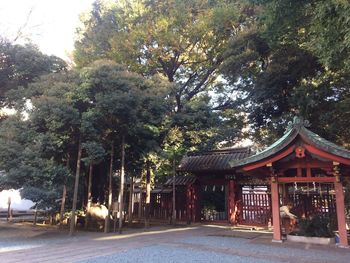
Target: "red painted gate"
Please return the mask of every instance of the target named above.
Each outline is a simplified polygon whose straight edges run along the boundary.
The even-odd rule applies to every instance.
[[[243,186],[242,189],[241,205],[240,224],[252,225],[263,226],[267,226],[271,216],[270,194],[268,194],[267,190],[267,186]]]

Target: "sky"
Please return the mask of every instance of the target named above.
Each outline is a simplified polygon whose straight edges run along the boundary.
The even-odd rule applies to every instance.
[[[76,29],[79,25],[79,14],[89,11],[94,0],[0,0],[0,35],[13,41],[19,29],[24,25],[26,25],[23,29],[23,39],[30,38],[33,43],[38,45],[42,52],[49,55],[56,55],[68,61],[68,54],[72,52],[74,45],[74,34]],[[17,209],[28,209],[34,204],[28,200],[21,200],[20,195],[18,191],[2,191],[0,194],[0,210],[7,208],[7,203],[8,195],[12,195],[12,208]]]
[[[13,40],[17,34],[19,28],[26,24],[23,30],[23,37],[29,37],[35,45],[36,43],[42,52],[49,55],[55,55],[67,60],[67,52],[69,53],[73,50],[74,40],[74,34],[76,29],[79,24],[79,14],[89,11],[94,0],[0,0],[0,35],[6,36],[8,39]]]
[[[7,210],[8,206],[8,198],[11,197],[11,209],[18,210],[27,210],[34,206],[35,205],[32,201],[24,199],[21,199],[21,197],[19,191],[20,190],[16,190],[10,189],[12,190],[4,190],[0,192],[0,211],[3,210]]]

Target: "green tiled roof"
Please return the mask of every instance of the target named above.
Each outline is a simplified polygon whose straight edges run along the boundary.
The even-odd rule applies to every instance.
[[[257,162],[270,157],[284,149],[289,145],[300,135],[301,139],[319,149],[343,158],[350,159],[350,151],[342,147],[330,142],[309,130],[304,126],[308,126],[308,122],[303,120],[299,118],[294,118],[293,123],[289,123],[289,128],[285,134],[281,138],[271,145],[262,151],[255,154],[244,159],[240,160],[234,160],[230,162],[231,168],[233,168]]]
[[[342,158],[350,159],[350,151],[323,138],[309,130],[304,127],[302,127],[300,131],[300,134],[303,139],[307,142],[326,152],[331,153],[337,156],[344,157]]]
[[[284,134],[281,138],[271,145],[262,151],[257,153],[256,154],[242,160],[237,160],[230,162],[231,168],[240,166],[259,161],[269,157],[277,153],[282,150],[290,144],[297,136],[300,130],[296,128],[292,128]]]
[[[211,151],[194,155],[188,155],[184,156],[177,170],[187,172],[221,171],[232,171],[241,166],[254,163],[269,158],[285,149],[290,145],[291,145],[299,138],[305,142],[316,147],[317,148],[331,154],[348,159],[350,159],[350,151],[323,138],[306,128],[310,124],[307,122],[300,118],[295,117],[293,121],[289,123],[287,131],[281,138],[271,145],[260,152],[253,154],[249,148],[237,148],[222,150]]]

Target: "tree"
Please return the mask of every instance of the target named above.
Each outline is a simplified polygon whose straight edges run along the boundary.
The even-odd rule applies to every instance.
[[[92,192],[91,194],[92,188],[92,187],[93,165],[98,163],[102,161],[104,158],[106,154],[105,150],[102,145],[103,144],[99,143],[99,138],[94,137],[96,138],[95,142],[91,137],[90,140],[82,144],[82,148],[85,153],[85,157],[81,160],[85,163],[86,167],[89,167],[88,178],[88,182],[87,207],[87,211],[90,208],[92,200]]]
[[[283,1],[269,0],[257,0],[256,2],[262,5],[265,11],[262,15],[263,22],[267,27],[266,33],[269,37],[271,43],[292,42],[299,45],[308,50],[316,56],[324,66],[332,70],[350,70],[349,58],[350,54],[350,34],[348,14],[350,10],[350,4],[348,1],[336,0],[325,1],[319,0],[299,1],[281,0]]]
[[[254,24],[243,34],[236,38],[231,40],[227,54],[227,59],[222,67],[222,72],[236,91],[238,97],[235,101],[236,105],[246,113],[251,127],[251,134],[260,144],[268,144],[275,140],[283,134],[289,120],[291,120],[293,115],[300,115],[310,120],[313,125],[314,130],[326,138],[343,143],[347,141],[346,137],[339,133],[339,127],[346,127],[347,123],[346,111],[345,109],[349,95],[348,89],[345,88],[349,80],[349,75],[344,68],[340,69],[344,63],[338,60],[340,64],[334,63],[330,65],[317,50],[315,42],[324,41],[320,39],[332,35],[332,31],[325,30],[317,26],[319,17],[324,15],[320,10],[326,5],[334,5],[336,1],[325,2],[321,1],[251,1],[259,4],[257,9],[260,10]],[[345,29],[343,23],[338,33],[343,34]],[[330,42],[328,48],[338,52],[337,47],[332,48]],[[327,49],[323,49],[326,57]],[[341,13],[339,19],[343,21]],[[340,118],[333,118],[336,116],[343,116]]]
[[[58,207],[57,201],[60,197],[60,188],[62,185],[62,179],[68,177],[70,173],[68,169],[64,166],[52,159],[47,159],[43,153],[43,137],[32,129],[28,121],[23,121],[19,116],[12,116],[3,122],[0,127],[1,133],[0,141],[1,147],[0,168],[5,172],[0,183],[2,189],[11,188],[21,189],[22,197],[32,200],[36,204],[36,208],[43,209],[51,209],[51,211],[57,211]]]
[[[90,98],[94,105],[94,109],[102,118],[95,124],[103,128],[103,135],[105,139],[111,143],[111,150],[116,142],[120,147],[121,157],[120,170],[121,178],[119,194],[120,206],[119,210],[120,217],[119,232],[122,228],[121,219],[122,221],[123,202],[124,172],[126,169],[124,160],[128,158],[128,154],[124,155],[125,149],[131,148],[135,149],[134,154],[140,156],[150,148],[145,144],[138,144],[142,142],[151,140],[157,125],[161,123],[165,110],[165,106],[162,97],[166,103],[166,89],[164,88],[167,84],[159,78],[152,79],[147,80],[141,76],[127,71],[122,67],[110,61],[99,61],[84,69],[84,80],[82,85],[92,96]],[[109,209],[111,209],[111,199],[109,197]],[[111,188],[109,189],[109,196],[111,197]],[[148,143],[149,147],[155,143]],[[111,182],[111,175],[108,181]],[[113,158],[111,154],[111,163]],[[108,223],[105,228],[108,229]],[[138,154],[137,149],[140,151]]]
[[[27,88],[29,83],[31,83],[41,76],[47,74],[66,70],[67,66],[63,60],[54,56],[48,56],[40,52],[38,48],[35,45],[29,44],[22,45],[14,44],[0,37],[0,106],[2,106],[8,96],[4,95],[10,90],[20,87]]]
[[[76,42],[75,59],[77,64],[82,66],[102,57],[111,59],[119,63],[126,65],[129,70],[140,73],[147,77],[158,73],[163,74],[170,82],[175,83],[172,94],[176,104],[174,110],[181,111],[188,101],[192,100],[198,94],[211,88],[214,83],[221,82],[218,78],[218,69],[224,59],[223,55],[230,37],[234,37],[241,32],[249,21],[249,16],[245,9],[245,5],[238,1],[229,1],[221,0],[208,2],[200,0],[184,1],[153,1],[147,0],[143,1],[120,1],[112,6],[107,6],[99,1],[95,2],[91,15],[83,21],[85,27],[79,30],[80,39]]]

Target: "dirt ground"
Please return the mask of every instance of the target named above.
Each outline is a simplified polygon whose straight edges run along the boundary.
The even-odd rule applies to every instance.
[[[270,232],[233,229],[228,226],[206,225],[179,226],[175,227],[165,226],[154,226],[146,230],[142,229],[126,229],[122,234],[78,231],[74,237],[69,237],[67,230],[61,230],[56,227],[46,226],[33,226],[29,224],[9,224],[5,222],[0,222],[0,262],[116,262],[216,262],[294,262],[316,263],[325,262],[350,263],[350,249],[341,249],[334,246],[313,246],[302,244],[284,242],[280,244],[272,243]]]

